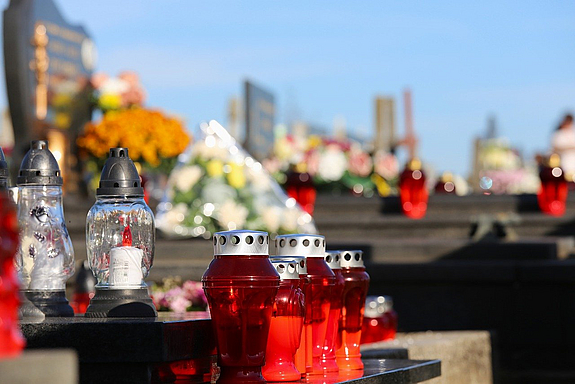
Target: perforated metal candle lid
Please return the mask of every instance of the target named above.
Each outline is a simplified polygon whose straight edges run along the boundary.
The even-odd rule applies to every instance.
[[[271,261],[274,267],[280,276],[280,280],[299,280],[298,265],[297,260],[293,259],[290,261],[284,261],[277,259],[271,259]]]
[[[363,251],[359,250],[353,250],[349,251],[345,251],[341,251],[341,258],[340,260],[341,268],[364,267],[363,256]]]
[[[296,234],[292,235],[285,235],[277,236],[275,240],[277,256],[294,256],[317,257],[325,257],[325,240],[324,236],[307,234]]]
[[[96,192],[96,196],[127,196],[143,197],[144,193],[138,172],[133,162],[130,158],[128,152],[128,148],[110,148],[109,157],[106,161],[102,171],[99,186]]]
[[[303,275],[307,275],[307,261],[305,257],[303,256],[280,256],[274,255],[276,256],[270,256],[270,260],[274,261],[275,260],[287,262],[296,262],[298,266],[297,268],[298,274]]]
[[[340,258],[341,260],[341,251],[335,250],[327,250],[325,256],[325,260],[328,265],[332,270],[337,269],[341,269]]]
[[[59,166],[54,156],[48,149],[48,141],[44,140],[31,141],[30,150],[27,152],[22,161],[17,179],[17,185],[24,185],[60,186],[64,183],[60,173]]]
[[[214,255],[269,255],[269,238],[267,232],[243,230],[233,230],[233,231],[216,232],[213,237],[214,247]]]

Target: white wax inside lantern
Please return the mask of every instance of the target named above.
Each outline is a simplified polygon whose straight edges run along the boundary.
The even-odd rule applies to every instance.
[[[110,252],[109,277],[109,286],[116,288],[131,288],[141,286],[143,275],[141,266],[143,255],[143,250],[135,247],[127,246],[118,247],[112,248]]]

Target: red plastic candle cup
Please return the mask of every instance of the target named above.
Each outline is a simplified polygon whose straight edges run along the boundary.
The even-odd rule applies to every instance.
[[[326,251],[325,261],[334,273],[336,278],[335,284],[332,292],[328,325],[321,364],[325,372],[338,372],[339,370],[336,359],[336,345],[339,325],[339,321],[343,304],[343,292],[345,283],[340,264],[341,251]]]
[[[214,233],[214,257],[202,279],[212,319],[212,324],[217,343],[218,361],[221,371],[218,383],[237,383],[264,382],[261,369],[265,362],[265,354],[274,302],[279,286],[279,276],[269,259],[269,239],[267,233],[255,231],[228,231]]]
[[[7,194],[6,191],[0,191],[0,359],[14,357],[18,356],[26,343],[20,331],[18,320],[18,308],[20,303],[19,296],[19,281],[17,275],[14,261],[14,257],[18,249],[19,241],[17,220],[15,208]]]
[[[563,171],[560,165],[560,157],[556,154],[551,155],[547,164],[541,169],[540,173],[541,187],[538,194],[538,203],[542,212],[554,216],[561,216],[565,213],[566,203],[568,192],[568,184]]]
[[[343,304],[338,333],[338,337],[336,355],[338,365],[341,370],[348,370],[363,369],[360,351],[361,332],[363,323],[364,305],[369,284],[370,277],[365,270],[362,251],[355,250],[353,251],[342,251],[340,262],[344,279]]]
[[[453,181],[453,175],[449,172],[444,172],[441,177],[437,182],[434,188],[435,194],[456,194],[456,190],[455,185]]]
[[[296,200],[307,213],[313,214],[317,192],[310,174],[305,171],[305,166],[298,166],[288,172],[285,188],[288,195]]]
[[[427,208],[428,196],[428,192],[426,188],[426,178],[421,166],[421,162],[415,158],[409,161],[405,169],[401,174],[399,180],[400,199],[402,211],[408,218],[419,219],[425,216]]]
[[[296,235],[284,235],[276,237],[276,248],[278,256],[304,256],[307,260],[307,270],[311,286],[309,294],[306,293],[306,318],[310,323],[304,327],[306,346],[306,361],[310,353],[312,357],[312,366],[307,368],[307,374],[323,374],[324,370],[321,365],[321,361],[327,330],[331,301],[331,293],[335,283],[335,276],[325,261],[325,237],[317,235],[300,234]]]
[[[308,296],[311,298],[311,284],[310,279],[307,273],[307,261],[305,257],[301,256],[270,256],[271,261],[286,261],[290,262],[296,260],[298,264],[299,286],[304,296],[304,310],[303,325],[299,347],[297,348],[294,359],[296,368],[300,372],[302,377],[305,376],[308,369],[311,371],[312,365],[312,358],[311,349],[306,357],[306,333],[305,331],[308,326],[311,332],[311,315],[307,311],[308,307],[305,304]]]
[[[390,340],[394,340],[397,330],[397,314],[393,309],[393,299],[389,296],[368,296],[366,301],[362,331],[361,336],[361,344],[372,343],[380,341]]]
[[[269,381],[299,381],[302,375],[295,365],[295,354],[300,344],[305,310],[305,302],[304,295],[300,287],[298,268],[298,260],[294,259],[290,261],[276,260],[272,259],[272,263],[280,276],[280,284],[273,311],[272,316],[266,352],[266,362],[262,370],[264,378]]]

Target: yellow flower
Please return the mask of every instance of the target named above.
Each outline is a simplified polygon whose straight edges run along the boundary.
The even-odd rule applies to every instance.
[[[223,175],[223,164],[220,160],[214,159],[209,161],[206,165],[206,170],[209,176],[212,177],[218,177],[222,175]]]
[[[99,98],[98,103],[102,109],[106,110],[107,109],[118,109],[121,105],[121,99],[120,95],[112,94],[104,94]]]
[[[55,124],[58,128],[62,129],[66,129],[70,127],[71,119],[69,114],[64,112],[57,112],[55,115]]]
[[[244,172],[243,165],[236,163],[230,163],[229,165],[231,168],[230,172],[227,174],[227,178],[229,185],[236,189],[240,189],[244,187],[246,183],[245,173]]]
[[[322,144],[322,140],[320,136],[316,135],[310,135],[308,139],[308,149],[313,149],[321,145]]]
[[[384,197],[389,196],[391,192],[391,188],[384,178],[379,175],[374,173],[371,178],[374,183],[375,184],[377,189],[380,196]]]

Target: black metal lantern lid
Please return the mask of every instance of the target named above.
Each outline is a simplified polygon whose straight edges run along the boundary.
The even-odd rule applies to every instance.
[[[128,155],[128,148],[110,148],[109,158],[106,161],[102,171],[99,186],[96,192],[96,196],[127,196],[125,195],[140,197],[144,197],[144,190],[141,185],[140,177],[135,165]]]
[[[5,159],[5,157],[2,149],[0,146],[0,180],[5,180],[7,179],[9,175],[8,170],[8,165]]]
[[[61,186],[63,183],[59,166],[54,156],[48,148],[48,141],[44,140],[31,141],[30,150],[27,152],[22,161],[17,179],[17,185],[32,185]]]

